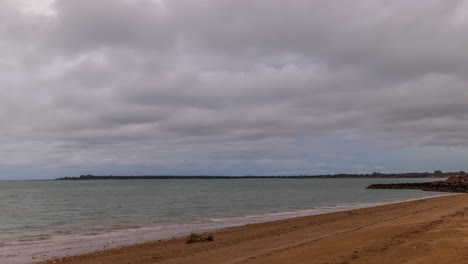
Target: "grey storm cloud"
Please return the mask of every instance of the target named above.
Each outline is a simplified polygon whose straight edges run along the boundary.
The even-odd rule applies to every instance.
[[[7,165],[30,164],[41,166],[60,163],[66,166],[83,166],[91,164],[181,164],[182,159],[201,164],[215,158],[233,162],[255,158],[268,164],[275,160],[294,165],[298,155],[315,152],[317,148],[292,144],[297,139],[327,136],[356,138],[367,141],[466,147],[468,139],[468,90],[466,86],[468,66],[468,1],[386,1],[234,0],[207,0],[197,1],[175,0],[57,0],[51,4],[52,14],[27,13],[14,1],[0,1],[0,148],[9,153],[0,162]]]

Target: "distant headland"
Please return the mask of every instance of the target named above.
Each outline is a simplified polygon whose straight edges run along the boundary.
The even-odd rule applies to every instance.
[[[149,180],[176,179],[180,180],[189,179],[263,179],[324,179],[347,178],[414,178],[446,178],[457,175],[465,175],[464,171],[456,172],[449,172],[436,171],[430,172],[417,173],[413,172],[407,173],[381,173],[375,172],[371,174],[338,174],[316,175],[307,175],[285,176],[218,176],[196,175],[189,176],[185,175],[150,175],[140,176],[136,175],[134,176],[96,175],[82,175],[78,177],[65,177],[55,179],[57,180]]]
[[[417,189],[425,191],[451,192],[460,193],[468,193],[468,175],[464,174],[460,175],[451,176],[447,179],[443,181],[428,182],[408,183],[402,183],[380,184],[373,184],[367,187],[367,189]]]

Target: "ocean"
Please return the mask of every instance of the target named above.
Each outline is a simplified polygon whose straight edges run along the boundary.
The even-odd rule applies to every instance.
[[[358,208],[447,194],[414,190],[366,190],[365,187],[372,183],[416,182],[433,181],[437,179],[256,179],[202,180],[195,180],[106,180],[84,181],[0,181],[0,263],[27,263],[48,258],[92,251],[100,249],[166,238],[227,227]]]

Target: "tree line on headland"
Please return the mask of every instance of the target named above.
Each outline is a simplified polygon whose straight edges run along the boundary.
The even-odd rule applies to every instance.
[[[441,181],[423,182],[403,183],[372,184],[370,185],[366,189],[417,189],[425,191],[449,192],[462,193],[468,193],[468,175],[464,174],[459,175],[451,176],[445,180]]]
[[[305,175],[287,176],[283,175],[277,176],[215,176],[197,175],[193,176],[171,175],[158,175],[150,176],[152,175],[142,176],[120,176],[110,175],[106,176],[100,175],[82,175],[78,177],[65,177],[55,179],[57,180],[130,180],[161,179],[273,179],[309,179],[332,178],[447,178],[451,176],[462,175],[466,175],[465,171],[453,172],[443,172],[439,170],[432,172],[427,172],[419,173],[421,172],[398,173],[382,173],[376,172],[369,174],[338,174],[316,175]]]

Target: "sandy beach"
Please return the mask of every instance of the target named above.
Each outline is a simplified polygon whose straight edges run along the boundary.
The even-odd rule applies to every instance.
[[[387,264],[394,263],[430,264],[468,263],[468,194],[459,194],[380,206],[349,211],[310,216],[225,229],[207,234],[214,236],[214,241],[187,244],[185,238],[179,238],[118,248],[50,261],[42,263],[98,264],[117,263],[127,264],[132,263],[144,264],[157,263],[171,264],[178,263],[204,264],[209,263],[312,263],[329,264],[373,263]]]

